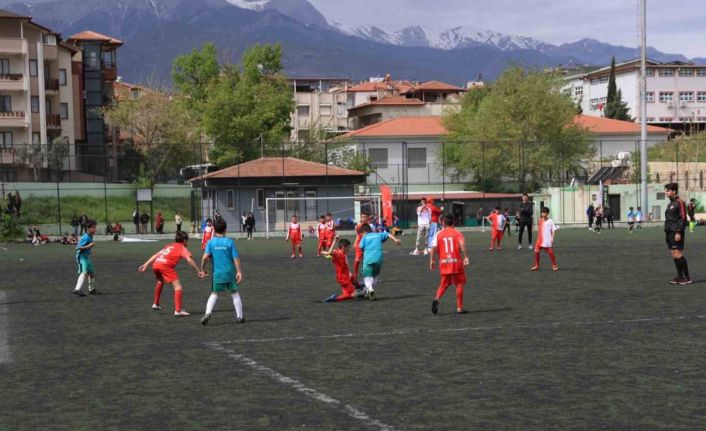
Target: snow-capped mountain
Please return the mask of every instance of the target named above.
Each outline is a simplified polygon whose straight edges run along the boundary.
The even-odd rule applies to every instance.
[[[257,11],[263,11],[269,2],[269,0],[225,0],[229,3],[235,6],[243,9],[247,9]]]

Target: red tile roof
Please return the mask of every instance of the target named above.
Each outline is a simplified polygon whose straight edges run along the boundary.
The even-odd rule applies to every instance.
[[[442,123],[442,117],[400,117],[384,121],[344,134],[338,138],[365,137],[381,137],[404,136],[439,136],[446,135],[447,132]]]
[[[414,85],[411,81],[383,81],[381,82],[364,82],[347,88],[347,92],[375,92],[379,90],[386,90],[391,87],[396,90],[400,92],[405,92]]]
[[[416,85],[405,92],[410,93],[420,91],[445,91],[458,92],[467,91],[463,88],[459,87],[453,85],[438,81],[429,81]]]
[[[366,175],[362,172],[342,168],[289,157],[282,158],[278,157],[267,157],[254,160],[230,167],[195,178],[189,181],[194,181],[210,179],[253,178],[293,177],[338,176],[362,176]]]
[[[75,34],[67,39],[70,41],[83,41],[81,40],[90,41],[98,41],[107,42],[111,44],[118,45],[122,45],[123,42],[115,38],[96,32],[88,30]]]
[[[398,106],[407,105],[422,106],[426,104],[422,101],[415,98],[407,98],[403,96],[395,95],[391,96],[388,96],[378,100],[371,102],[362,104],[349,109],[350,110],[354,110],[365,107],[372,106]]]
[[[618,120],[601,117],[590,116],[586,115],[578,115],[574,117],[574,123],[585,128],[594,133],[601,134],[640,134],[640,124],[635,122]],[[671,129],[647,125],[647,133],[657,133],[668,134],[672,132]]]

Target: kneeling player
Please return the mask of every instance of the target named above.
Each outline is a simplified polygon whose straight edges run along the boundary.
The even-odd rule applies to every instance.
[[[187,316],[190,314],[186,310],[182,309],[182,302],[183,288],[180,282],[178,275],[174,269],[182,257],[195,269],[199,277],[203,278],[203,273],[197,266],[187,248],[188,234],[182,231],[178,231],[175,236],[175,242],[168,245],[148,259],[138,270],[143,273],[153,262],[153,270],[157,280],[154,292],[154,301],[152,307],[153,310],[161,310],[160,299],[164,284],[171,284],[174,290],[174,316]]]
[[[549,208],[545,207],[541,209],[541,214],[539,222],[538,235],[538,239],[536,243],[534,251],[535,255],[535,265],[529,270],[534,271],[539,270],[540,254],[540,250],[545,250],[549,256],[554,271],[558,271],[558,267],[556,263],[556,259],[553,250],[554,235],[557,227],[549,217]]]
[[[347,255],[350,249],[351,244],[349,240],[341,238],[338,242],[338,248],[334,250],[334,244],[329,250],[322,252],[326,256],[330,256],[336,272],[336,279],[342,289],[341,295],[333,294],[324,300],[324,302],[338,302],[354,298],[357,296],[355,285],[350,272],[347,259]]]
[[[465,267],[469,265],[469,260],[465,245],[465,240],[463,234],[454,228],[454,219],[452,215],[447,215],[444,219],[444,227],[435,237],[432,243],[432,250],[430,256],[430,269],[434,271],[435,261],[434,257],[438,251],[439,257],[439,269],[441,277],[441,281],[435,296],[432,302],[432,313],[436,314],[438,311],[440,300],[449,286],[454,283],[456,290],[456,312],[460,314],[465,312],[463,308],[463,292],[466,281]],[[463,253],[463,259],[460,258]]]

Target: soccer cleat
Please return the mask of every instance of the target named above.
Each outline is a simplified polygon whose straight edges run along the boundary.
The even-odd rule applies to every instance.
[[[337,295],[335,293],[324,299],[324,302],[327,303],[336,302]]]
[[[81,297],[87,296],[86,295],[83,291],[79,290],[73,290],[73,294],[77,295]]]
[[[304,257],[303,254],[300,253],[299,256],[299,258],[303,258]]]
[[[692,279],[688,277],[684,277],[678,284],[681,285],[688,285],[693,283],[693,281]]]
[[[467,310],[461,309],[457,309],[456,312],[456,314],[468,314],[469,312]]]
[[[161,310],[161,306],[157,304],[153,304],[151,308],[153,308],[151,309],[155,311],[159,311]]]
[[[376,295],[374,290],[372,290],[368,292],[368,299],[372,301],[375,301],[376,299]]]
[[[539,266],[534,266],[530,268],[530,271],[537,271],[539,270]]]
[[[418,250],[416,248],[414,251],[410,252],[410,255],[412,255],[416,256],[420,254]]]
[[[429,249],[425,249],[423,253],[424,256],[425,254],[425,256],[429,254]]]
[[[439,307],[439,300],[435,298],[432,302],[431,310],[433,314],[437,314]]]
[[[201,320],[201,324],[205,326],[207,325],[211,317],[211,314],[209,313],[205,313]]]
[[[89,292],[89,294],[93,295],[97,295],[101,293],[95,289],[90,289]]]
[[[668,282],[671,284],[681,284],[679,283],[683,281],[683,278],[678,276]]]
[[[293,254],[291,256],[292,259],[296,258],[296,256],[297,255]]]
[[[181,311],[175,311],[173,315],[177,317],[190,316],[190,313],[189,313],[185,310],[182,309]]]
[[[557,267],[556,265],[552,267],[553,271],[557,271],[559,270],[558,265]]]
[[[522,249],[522,245],[518,245],[518,248],[516,249],[521,250]]]
[[[239,324],[245,323],[245,321],[246,321],[244,317],[239,317],[236,319],[237,323],[241,323]]]

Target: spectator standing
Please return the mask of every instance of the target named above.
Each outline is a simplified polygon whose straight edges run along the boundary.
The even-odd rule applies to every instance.
[[[218,210],[215,210],[214,215],[214,223],[219,220],[224,221],[224,220],[222,216]]]
[[[175,213],[175,217],[176,231],[178,232],[182,230],[182,226],[183,220],[179,212],[178,211]]]
[[[588,223],[589,227],[588,228],[589,230],[593,230],[593,226],[594,220],[596,214],[596,210],[593,204],[591,202],[588,207],[586,211],[586,214],[588,218]]]
[[[7,200],[8,198],[7,205],[7,213],[11,214],[15,214],[15,199],[13,194],[12,193],[8,193]]]
[[[141,233],[143,234],[147,234],[147,226],[149,222],[150,218],[150,217],[147,213],[143,211],[142,215],[141,215],[139,220],[141,225]]]
[[[16,213],[17,217],[20,217],[21,215],[21,205],[22,201],[20,195],[18,191],[16,191],[14,196],[15,200],[14,204],[15,204]]]
[[[504,214],[506,222],[503,231],[507,231],[508,236],[511,236],[511,231],[510,212],[509,208],[505,208],[504,210]]]
[[[88,231],[88,229],[87,224],[89,220],[87,215],[86,215],[84,211],[81,211],[79,218],[80,231],[80,235],[82,235]]]
[[[156,217],[155,220],[155,226],[157,234],[163,234],[164,220],[163,216],[161,212],[158,212]]]
[[[529,197],[525,192],[522,196],[519,213],[520,214],[518,240],[518,249],[522,249],[522,240],[525,229],[527,230],[528,244],[528,249],[533,250],[532,238],[533,218],[533,203],[529,201]]]
[[[136,235],[141,233],[140,224],[140,217],[139,213],[137,209],[135,209],[132,215],[132,219],[133,223],[135,226],[135,231]]]
[[[247,228],[246,224],[248,216],[247,212],[243,212],[242,216],[241,217],[241,232],[246,232]]]
[[[604,217],[607,224],[607,229],[614,229],[613,216],[613,212],[611,207],[609,206],[605,206],[604,213]]]
[[[476,216],[477,226],[482,226],[484,216],[483,213],[483,209],[481,206],[476,213]]]
[[[251,211],[246,217],[246,221],[245,224],[247,233],[247,237],[248,241],[253,239],[253,232],[255,228],[255,219],[254,215]]]
[[[77,214],[75,213],[74,213],[71,219],[70,224],[72,226],[74,235],[78,235],[79,225],[79,219]]]
[[[604,212],[603,207],[599,205],[599,206],[595,208],[594,217],[595,217],[595,221],[594,230],[596,233],[600,233],[604,216]]]
[[[431,220],[431,212],[427,205],[427,201],[426,198],[422,198],[416,211],[418,216],[417,225],[417,236],[415,249],[409,254],[414,255],[419,255],[421,250],[423,250],[424,255],[428,255],[427,242],[429,227]]]

